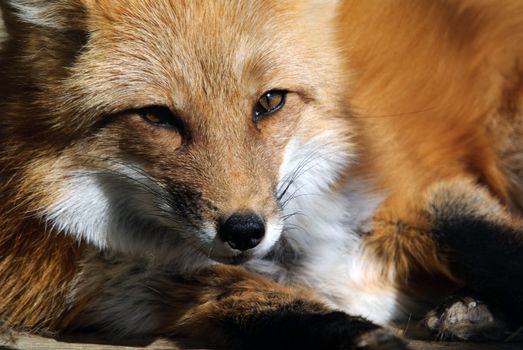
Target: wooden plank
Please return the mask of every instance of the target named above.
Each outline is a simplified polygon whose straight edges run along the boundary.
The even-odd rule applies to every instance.
[[[160,340],[152,342],[144,342],[151,344],[145,344],[142,342],[135,342],[136,345],[112,345],[104,339],[100,340],[90,337],[86,337],[82,336],[75,340],[72,339],[67,342],[42,337],[23,335],[21,336],[16,336],[14,343],[9,343],[0,344],[0,350],[180,350],[175,343],[167,340]]]
[[[458,342],[453,343],[433,342],[429,342],[413,341],[409,344],[416,350],[523,350],[523,344],[489,344],[467,343],[462,343]]]
[[[80,336],[75,340],[71,339],[70,341],[66,342],[40,337],[26,335],[17,337],[15,344],[0,344],[0,350],[181,350],[174,342],[166,340],[161,340],[155,341],[149,344],[133,345],[115,345],[107,344],[107,341],[101,341],[97,339],[84,336]],[[409,343],[414,350],[523,350],[523,344],[489,344],[467,343],[455,343],[433,342],[412,341]],[[190,349],[198,349],[194,347]]]

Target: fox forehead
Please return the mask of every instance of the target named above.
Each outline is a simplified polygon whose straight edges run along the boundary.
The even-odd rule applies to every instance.
[[[306,90],[312,95],[319,87],[315,75],[326,75],[320,71],[331,64],[332,56],[322,54],[321,46],[325,45],[325,35],[318,34],[318,26],[305,25],[310,15],[301,2],[259,1],[239,1],[221,0],[209,2],[189,1],[147,0],[143,1],[91,1],[88,10],[89,14],[87,24],[91,36],[88,45],[72,70],[76,74],[71,81],[85,84],[79,89],[88,94],[86,100],[94,101],[110,110],[119,108],[115,103],[128,107],[134,105],[171,103],[177,109],[195,108],[202,103],[235,99],[247,100],[271,89]]]

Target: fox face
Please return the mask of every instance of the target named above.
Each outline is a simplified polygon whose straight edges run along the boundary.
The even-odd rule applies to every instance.
[[[334,13],[335,1],[217,1],[202,3],[191,1],[63,1],[45,3],[33,1],[9,1],[18,17],[5,20],[19,22],[18,46],[9,48],[14,55],[28,58],[9,64],[17,67],[11,74],[29,70],[31,78],[22,96],[32,99],[9,121],[2,121],[6,137],[25,141],[26,148],[15,150],[31,159],[25,173],[25,181],[29,183],[36,213],[54,229],[95,245],[131,254],[145,255],[163,262],[193,256],[228,263],[238,263],[268,254],[286,228],[286,219],[301,209],[294,201],[298,192],[310,195],[311,206],[316,192],[328,191],[342,173],[351,155],[350,128],[344,115],[346,111],[340,91],[345,79],[340,76],[330,16],[318,12]],[[12,85],[2,92],[8,101],[22,98],[21,91]]]

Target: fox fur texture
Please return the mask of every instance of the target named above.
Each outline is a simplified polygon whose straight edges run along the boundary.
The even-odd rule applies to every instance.
[[[400,350],[408,346],[381,327],[416,319],[437,335],[467,339],[481,337],[486,330],[518,328],[523,320],[523,2],[517,0],[367,0],[220,0],[203,2],[187,0],[5,0],[0,3],[7,31],[0,55],[0,318],[10,328],[42,333],[63,333],[88,330],[120,337],[155,336],[185,338],[217,349],[345,349]],[[454,305],[444,301],[465,286],[470,293]],[[458,324],[450,319],[459,310]]]

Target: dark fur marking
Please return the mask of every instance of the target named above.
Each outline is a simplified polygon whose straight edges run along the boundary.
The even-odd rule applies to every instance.
[[[366,333],[376,330],[377,326],[361,318],[353,317],[341,312],[319,313],[308,313],[299,305],[289,305],[287,309],[266,313],[254,314],[220,320],[224,328],[234,341],[232,345],[236,349],[250,349],[255,350],[260,349],[334,349],[350,349],[355,348],[355,343],[359,337]],[[294,310],[296,306],[298,310]]]
[[[186,186],[178,184],[171,184],[168,186],[169,198],[169,204],[176,215],[187,220],[189,222],[195,227],[200,228],[201,224],[204,220],[202,213],[204,208],[212,212],[218,211],[214,205],[204,198],[201,192],[191,189]]]

